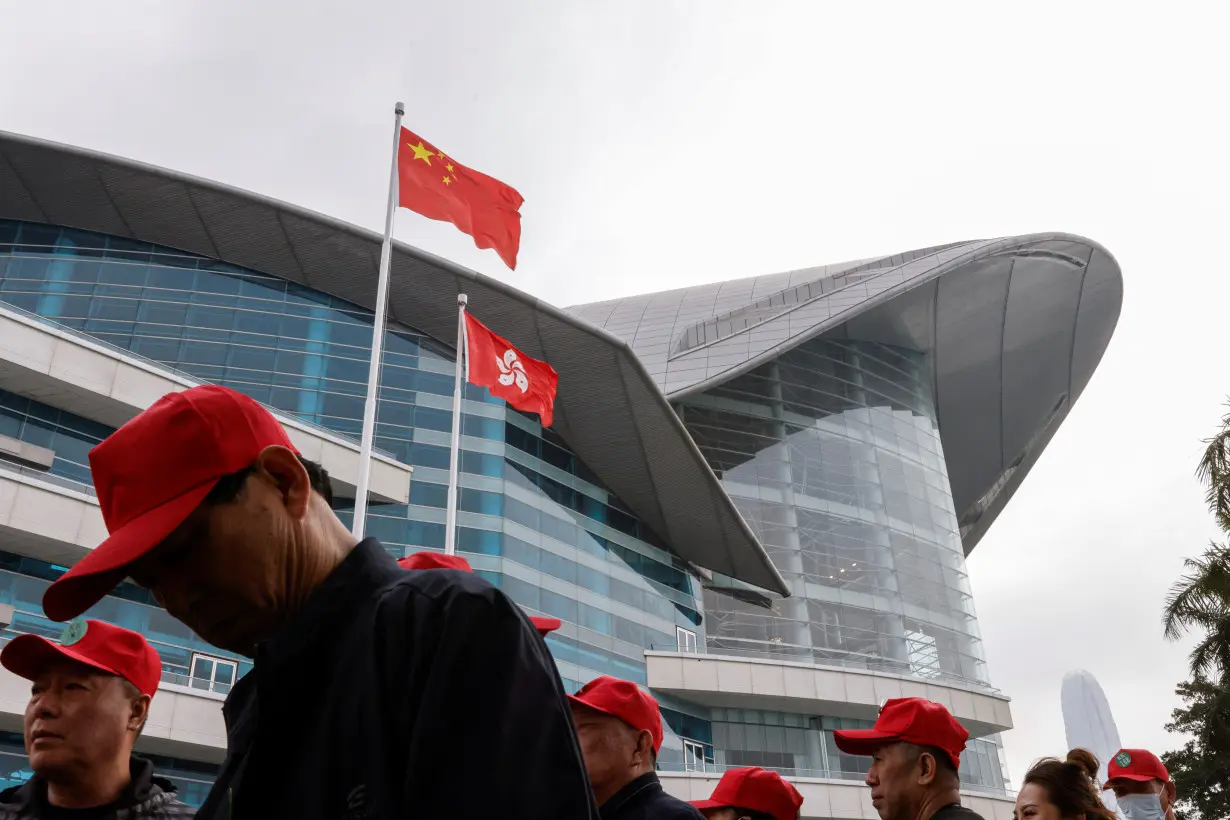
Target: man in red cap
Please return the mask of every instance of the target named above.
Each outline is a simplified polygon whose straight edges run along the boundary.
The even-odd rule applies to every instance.
[[[109,537],[47,589],[42,606],[52,619],[72,618],[96,602],[126,576],[148,589],[167,611],[214,645],[256,657],[253,670],[233,687],[224,709],[228,733],[228,757],[198,817],[209,818],[478,817],[497,811],[507,818],[588,817],[595,813],[561,680],[545,646],[512,600],[474,574],[402,571],[376,539],[357,542],[331,509],[329,477],[321,467],[302,458],[272,415],[249,397],[223,387],[205,386],[165,396],[89,452],[91,470]],[[517,761],[517,772],[502,766],[466,767],[478,749],[489,760]]]
[[[192,818],[192,809],[174,799],[176,789],[170,782],[153,776],[152,762],[132,756],[132,747],[143,727],[161,675],[160,658],[140,634],[97,620],[71,622],[57,644],[31,633],[14,637],[0,653],[0,662],[9,672],[34,682],[24,718],[25,747],[35,776],[28,782],[0,793],[0,816],[35,820],[82,815],[99,820],[121,816],[135,819]]]
[[[864,782],[871,788],[872,804],[882,820],[981,820],[980,815],[960,805],[959,764],[969,733],[942,705],[920,698],[887,699],[872,730],[834,730],[836,746],[851,755],[868,755],[873,758]]]
[[[474,572],[471,566],[464,557],[426,551],[420,551],[398,560],[398,564],[401,568],[409,570],[447,569],[470,573]],[[528,616],[531,623],[540,635],[544,637],[561,626],[562,622],[558,619],[544,616]]]
[[[691,802],[709,820],[798,820],[803,802],[803,797],[794,787],[775,772],[758,767],[729,769],[724,773],[709,799]]]
[[[655,773],[656,759],[664,737],[658,702],[634,683],[608,676],[602,676],[589,682],[570,698],[573,718],[591,785],[603,820],[700,820],[701,814],[692,806],[665,793]]]
[[[1176,788],[1165,766],[1157,756],[1145,749],[1120,749],[1108,763],[1108,776],[1103,788],[1113,790],[1119,810],[1127,820],[1175,820],[1174,805],[1176,798]]]

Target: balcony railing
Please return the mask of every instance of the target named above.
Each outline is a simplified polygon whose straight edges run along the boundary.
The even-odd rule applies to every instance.
[[[669,747],[664,747],[658,761],[658,771],[693,773],[719,776],[729,769],[740,768],[752,764],[727,765],[714,762],[718,754],[713,744],[676,735],[682,746],[682,759],[675,757],[681,751],[674,746],[673,738],[668,740]],[[845,771],[829,769],[789,768],[757,764],[788,779],[805,778],[850,781],[862,784],[866,775],[866,771]],[[1005,788],[962,782],[961,787],[962,791],[981,794],[1002,799],[1009,799],[1015,796],[1015,792]]]
[[[795,651],[782,651],[770,649],[747,649],[735,647],[714,647],[698,642],[698,645],[652,644],[650,651],[670,652],[684,654],[698,654],[716,658],[723,657],[754,660],[772,660],[811,665],[820,668],[837,668],[886,673],[913,679],[921,683],[954,684],[964,688],[975,689],[993,696],[1003,696],[1001,691],[982,681],[944,672],[921,674],[907,662],[824,649],[799,648]]]
[[[14,463],[0,458],[0,473],[6,472],[28,477],[93,497],[97,497],[97,493],[92,485],[66,478],[41,470]]]

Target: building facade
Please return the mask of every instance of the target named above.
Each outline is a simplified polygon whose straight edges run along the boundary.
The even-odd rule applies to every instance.
[[[397,556],[443,546],[454,350],[449,346],[454,296],[467,291],[477,316],[562,374],[556,429],[548,430],[471,385],[464,393],[458,548],[478,571],[529,611],[562,619],[547,643],[570,692],[600,673],[629,678],[655,691],[669,729],[660,764],[669,788],[684,796],[703,793],[726,766],[772,766],[805,785],[809,817],[861,817],[863,761],[837,752],[831,730],[870,724],[884,698],[918,693],[946,703],[975,735],[962,764],[963,781],[995,815],[1009,811],[998,734],[1012,727],[1008,699],[990,685],[964,562],[1088,380],[1117,320],[1121,289],[1118,267],[1100,246],[1077,237],[1047,235],[951,245],[894,256],[557,310],[502,285],[406,247],[397,247],[379,398],[373,504],[367,530]],[[0,607],[12,608],[3,637],[29,631],[55,638],[62,628],[41,614],[41,590],[103,536],[85,455],[92,446],[167,390],[217,382],[247,393],[276,411],[305,454],[327,460],[342,520],[349,520],[372,324],[375,269],[371,234],[279,203],[136,163],[10,135],[0,135]],[[142,631],[163,657],[164,680],[142,747],[191,801],[202,798],[225,746],[217,706],[250,661],[209,646],[157,607],[143,590],[125,583],[88,614]],[[28,777],[19,733],[22,690],[2,674],[0,781]]]

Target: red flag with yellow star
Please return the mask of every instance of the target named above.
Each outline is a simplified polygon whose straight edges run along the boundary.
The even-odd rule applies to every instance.
[[[432,219],[450,222],[462,231],[472,236],[477,247],[494,249],[509,268],[515,270],[521,230],[519,209],[524,199],[513,187],[464,166],[402,126],[398,153],[399,205]]]

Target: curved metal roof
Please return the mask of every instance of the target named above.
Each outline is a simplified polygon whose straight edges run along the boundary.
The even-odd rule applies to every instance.
[[[585,321],[504,284],[402,243],[393,243],[389,317],[444,341],[456,338],[456,295],[465,292],[476,315],[532,356],[549,361],[561,375],[554,427],[607,486],[685,560],[758,586],[787,594],[786,584],[726,493],[646,368],[627,343]],[[371,309],[374,305],[381,235],[304,209],[213,182],[121,158],[0,131],[0,217],[57,224],[164,245],[290,280]]]
[[[929,351],[939,427],[955,505],[967,554],[977,543],[1024,478],[1091,377],[1117,323],[1123,296],[1119,265],[1102,246],[1081,237],[1055,233],[958,243],[878,258],[700,286],[573,307],[568,310],[628,340],[664,392],[674,401],[726,382],[823,333]]]

